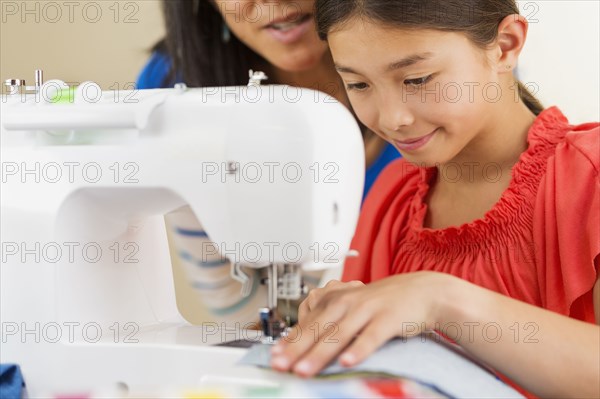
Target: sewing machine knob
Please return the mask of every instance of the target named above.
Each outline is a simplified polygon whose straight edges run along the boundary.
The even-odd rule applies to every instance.
[[[25,87],[27,85],[26,84],[25,80],[17,79],[7,79],[5,82],[5,86],[6,86],[8,90],[8,94],[10,95],[18,93],[21,87]]]
[[[238,169],[239,163],[234,161],[228,161],[226,165],[226,173],[232,175],[236,174],[238,171]]]
[[[21,91],[25,92],[28,90],[37,92],[40,90],[43,83],[43,71],[40,69],[35,70],[35,86],[27,87],[25,80],[19,79],[9,79],[5,80],[5,85],[8,89],[8,94],[11,95],[16,94]]]
[[[254,86],[252,85],[260,86],[263,80],[268,80],[268,76],[263,72],[261,71],[257,71],[249,70],[249,79],[248,86]]]
[[[187,85],[184,83],[176,83],[174,86],[174,90],[175,88],[178,92],[179,93],[183,93],[187,91]]]

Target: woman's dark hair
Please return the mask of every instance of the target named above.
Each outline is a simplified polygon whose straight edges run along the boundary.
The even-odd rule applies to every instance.
[[[269,65],[266,61],[232,34],[227,42],[223,38],[224,21],[215,4],[212,0],[163,0],[163,6],[166,28],[166,36],[152,49],[167,55],[171,62],[169,75],[164,83],[173,82],[179,76],[189,87],[230,86],[248,84],[248,69],[263,70]]]
[[[501,21],[508,15],[519,14],[518,8],[514,0],[316,0],[316,23],[319,36],[322,40],[326,40],[329,33],[337,28],[343,28],[344,24],[355,18],[361,18],[381,23],[387,26],[408,29],[426,29],[457,32],[465,33],[475,45],[485,48],[497,38],[498,27]],[[519,95],[529,109],[537,115],[543,110],[543,106],[527,89],[522,83],[518,82]]]

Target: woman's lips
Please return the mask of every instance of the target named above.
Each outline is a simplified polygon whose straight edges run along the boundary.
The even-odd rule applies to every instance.
[[[393,140],[395,144],[399,150],[409,151],[413,151],[418,149],[422,147],[430,141],[432,137],[436,134],[438,129],[435,129],[433,132],[427,135],[414,139],[400,141],[398,140]]]
[[[265,28],[273,38],[284,44],[291,44],[301,39],[311,26],[313,21],[312,15],[308,14],[302,16],[298,15],[293,18],[289,18],[272,23],[265,27]]]

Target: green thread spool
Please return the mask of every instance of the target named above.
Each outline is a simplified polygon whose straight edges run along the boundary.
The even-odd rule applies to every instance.
[[[76,87],[71,87],[58,90],[50,100],[51,104],[73,104],[75,99],[75,93]]]

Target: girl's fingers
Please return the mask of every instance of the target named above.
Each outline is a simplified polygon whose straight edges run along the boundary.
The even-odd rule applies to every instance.
[[[307,300],[303,300],[299,306],[298,311],[298,321],[302,321],[307,315],[310,312],[310,308],[308,304]]]
[[[340,356],[339,361],[342,366],[351,367],[361,362],[373,353],[390,339],[396,336],[396,332],[389,328],[389,320],[379,317],[372,320],[369,324],[356,338],[352,344],[348,346]]]
[[[302,355],[292,367],[293,372],[304,377],[310,377],[316,375],[338,356],[353,340],[358,333],[370,322],[370,316],[367,312],[360,315],[349,314],[338,323],[326,323],[319,327],[321,331],[320,340],[312,342],[312,345],[308,351]]]
[[[365,286],[365,285],[362,281],[358,280],[353,280],[351,281],[344,284],[346,284],[350,287],[356,288],[359,287]]]
[[[364,283],[356,280],[345,283],[336,280],[332,280],[327,283],[325,287],[312,289],[305,300],[299,305],[298,318],[301,322],[311,311],[314,311],[318,307],[320,302],[324,295],[336,291],[364,286]]]
[[[284,352],[290,343],[293,347],[302,339],[302,335],[305,335],[303,339],[306,339],[306,334],[314,337],[315,332],[310,330],[305,326],[309,325],[307,321],[312,313],[314,319],[314,312],[321,297],[326,293],[326,288],[316,289],[312,290],[304,301],[300,304],[298,312],[298,324],[290,330],[288,337],[282,339],[272,348],[271,353],[273,355],[278,355]],[[282,371],[288,371],[282,368],[274,367]]]
[[[313,290],[301,304],[299,308],[299,324],[291,330],[289,336],[279,341],[271,350],[273,368],[282,371],[289,371],[300,356],[304,354],[319,342],[324,332],[327,337],[327,333],[336,328],[338,322],[352,306],[352,300],[345,299],[334,292],[365,286],[359,281],[344,283],[337,281],[330,281],[325,288]],[[324,328],[328,322],[329,331],[319,331],[320,327]],[[330,295],[325,302],[328,306],[322,305],[323,299],[326,295]],[[369,313],[365,312],[364,316],[368,317]]]
[[[324,335],[331,331],[331,327],[325,331],[326,324],[335,327],[336,323],[339,323],[349,310],[349,306],[339,300],[338,302],[326,308],[312,312],[302,321],[291,330],[295,335],[285,339],[283,343],[278,343],[278,347],[271,350],[272,356],[271,365],[274,369],[281,371],[287,371],[291,370],[295,363],[323,339]]]
[[[391,277],[363,288],[360,282],[340,284],[334,283],[313,295],[312,300],[317,302],[316,307],[312,307],[314,303],[308,302],[301,319],[294,340],[287,339],[285,344],[273,350],[272,367],[282,371],[293,371],[304,376],[315,375],[343,350],[340,363],[346,366],[352,366],[362,361],[392,337],[417,335],[429,319],[431,307],[426,297],[421,301],[407,307],[402,297],[413,298],[415,289],[409,290],[402,289],[402,283],[411,283],[422,276],[415,274],[411,276]],[[390,324],[390,320],[397,320],[401,317],[411,317],[415,320],[425,321],[420,324],[412,323]],[[358,332],[359,336],[352,342]]]

